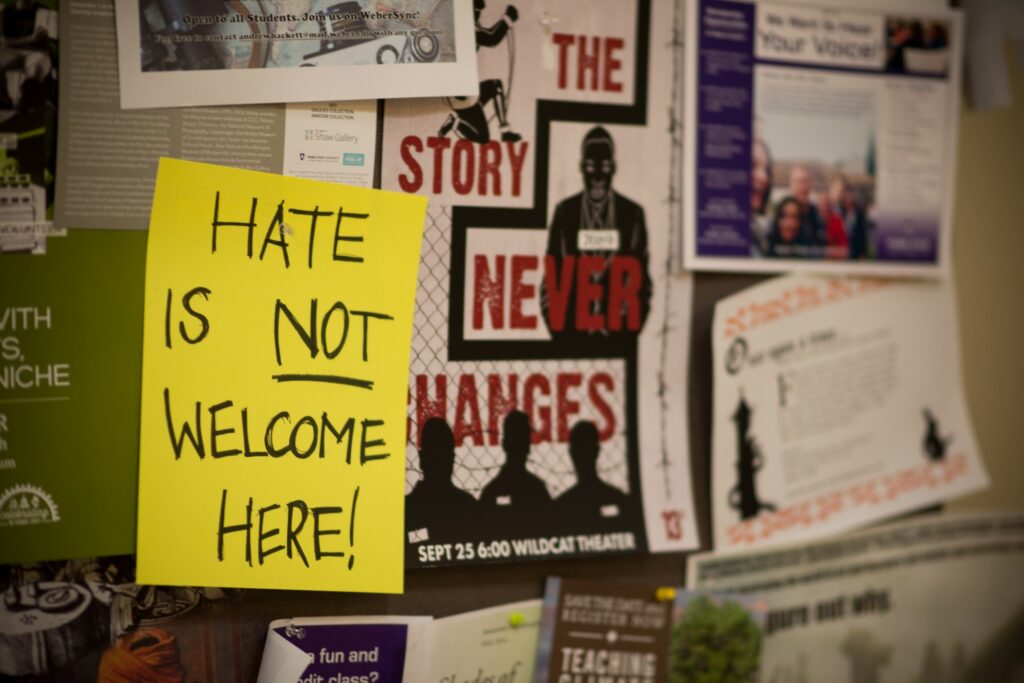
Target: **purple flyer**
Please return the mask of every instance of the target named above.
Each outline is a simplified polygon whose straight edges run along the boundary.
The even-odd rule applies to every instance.
[[[760,271],[812,270],[882,275],[938,275],[948,270],[950,257],[952,196],[962,43],[960,15],[954,10],[925,13],[894,8],[878,11],[850,7],[756,3],[733,0],[697,0],[689,5],[686,88],[685,260],[688,268],[700,270]]]

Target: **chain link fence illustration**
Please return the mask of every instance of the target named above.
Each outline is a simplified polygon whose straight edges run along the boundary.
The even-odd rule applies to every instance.
[[[436,397],[437,376],[446,376],[445,418],[454,429],[460,379],[464,375],[475,375],[481,426],[484,431],[488,430],[487,395],[487,375],[499,375],[504,392],[508,389],[507,375],[519,374],[519,409],[523,409],[523,383],[529,374],[539,372],[552,378],[560,373],[580,373],[584,383],[574,391],[581,410],[571,418],[570,427],[580,420],[593,420],[600,425],[603,421],[586,399],[586,378],[596,372],[604,372],[611,376],[614,389],[604,394],[615,418],[615,434],[602,444],[597,468],[603,480],[628,492],[624,402],[626,377],[624,362],[604,360],[494,361],[448,361],[448,334],[451,228],[451,211],[449,206],[430,206],[426,219],[417,293],[410,364],[411,396],[408,413],[411,425],[407,454],[406,492],[410,492],[421,477],[415,440],[418,433],[415,384],[417,376],[425,376],[431,401]],[[457,444],[453,483],[476,496],[498,472],[505,459],[500,443],[500,435],[479,434],[486,445],[475,445],[471,434]],[[527,468],[543,480],[552,496],[558,495],[573,485],[576,479],[567,444],[553,440],[533,445]],[[531,419],[536,430],[543,410],[549,410],[553,433],[556,417],[553,380],[551,395],[539,397]],[[491,445],[492,435],[497,444]]]

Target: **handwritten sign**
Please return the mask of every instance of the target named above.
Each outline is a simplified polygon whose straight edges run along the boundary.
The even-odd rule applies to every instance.
[[[162,158],[159,169],[150,224],[146,280],[138,526],[138,579],[139,583],[384,592],[402,591],[406,404],[413,304],[426,202],[424,198]]]

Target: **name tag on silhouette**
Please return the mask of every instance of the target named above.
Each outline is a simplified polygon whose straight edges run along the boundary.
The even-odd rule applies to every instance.
[[[416,530],[412,530],[408,532],[408,541],[413,544],[429,540],[429,536],[428,529],[426,527]]]
[[[620,245],[619,238],[620,236],[618,230],[612,229],[591,229],[578,231],[577,248],[581,251],[617,251]]]
[[[607,518],[616,517],[620,515],[619,509],[617,505],[612,504],[610,505],[605,505],[600,508],[601,516]]]
[[[512,504],[512,497],[509,495],[505,495],[503,496],[498,496],[496,499],[496,504],[500,506],[507,506]]]

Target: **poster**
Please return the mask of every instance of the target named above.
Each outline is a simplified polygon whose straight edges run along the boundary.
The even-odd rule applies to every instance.
[[[56,0],[25,2],[18,0],[3,0],[0,4],[0,24],[3,39],[0,48],[0,168],[0,252],[29,251],[40,253],[45,250],[46,236],[54,232],[51,220],[54,197],[54,169],[57,121],[58,12]]]
[[[541,599],[502,605],[434,620],[430,625],[429,662],[420,680],[424,683],[529,683],[535,665],[541,616]]]
[[[397,683],[420,680],[430,626],[430,617],[336,617],[281,619],[273,621],[268,628],[257,683]]]
[[[0,564],[132,552],[134,548],[142,310],[146,240],[143,234],[84,230],[50,241],[45,255],[0,254]]]
[[[551,6],[537,2],[515,2],[517,22],[503,4],[487,3],[478,16],[480,98],[386,101],[382,154],[382,188],[426,195],[430,200],[419,283],[410,375],[407,492],[408,564],[412,567],[685,549],[698,546],[692,505],[685,415],[690,279],[673,275],[670,261],[679,217],[680,140],[672,134],[677,115],[678,52],[672,46],[681,10],[670,3],[639,1],[599,3],[578,1]]]
[[[339,0],[274,1],[261,3],[238,0],[214,4],[182,2],[178,0],[116,0],[121,105],[129,109],[159,107],[437,96],[474,96],[477,74],[474,56],[471,0]]]
[[[707,681],[751,681],[758,671],[766,606],[758,597],[685,590],[636,582],[566,579],[549,576],[546,587],[535,683],[642,683]]]
[[[372,187],[378,167],[377,150],[378,104],[374,101],[322,102],[234,106],[125,110],[120,105],[114,10],[114,0],[95,0],[89,3],[69,2],[66,11],[70,19],[60,49],[67,66],[62,73],[60,97],[68,105],[60,110],[59,123],[63,133],[58,140],[55,219],[58,228],[147,229],[159,157],[169,157],[368,187]]]
[[[185,586],[169,587],[146,586],[135,583],[133,556],[123,555],[9,565],[0,568],[0,589],[4,598],[0,605],[0,674],[6,677],[41,677],[45,680],[95,681],[99,683],[119,683],[126,680],[229,680],[235,677],[254,681],[259,656],[246,627],[229,617],[245,593],[239,591]]]
[[[698,0],[689,4],[687,54],[686,168],[695,170],[685,178],[686,266],[698,270],[782,271],[811,270],[886,275],[935,275],[947,273],[951,255],[952,211],[962,47],[960,15],[955,10],[843,7],[802,4]]]
[[[144,583],[401,593],[404,577],[402,483],[404,475],[405,405],[414,293],[425,205],[425,198],[163,158],[159,170],[148,239],[139,456],[138,579]]]
[[[1019,513],[927,516],[836,538],[756,552],[691,556],[687,572],[688,584],[701,589],[756,594],[768,607],[762,654],[761,680],[802,682],[824,680],[855,683],[871,681],[989,681],[1002,683],[1020,680],[1024,665],[1020,643],[1024,641],[1024,587],[1019,580],[1024,571],[1024,517]]]
[[[715,549],[722,550],[819,537],[933,504],[986,487],[988,480],[974,437],[963,397],[953,284],[798,275],[779,277],[719,301],[713,320],[714,406],[712,452],[712,503]]]

